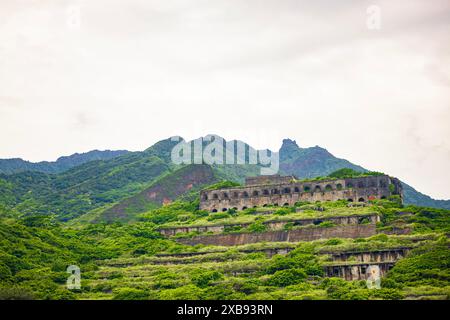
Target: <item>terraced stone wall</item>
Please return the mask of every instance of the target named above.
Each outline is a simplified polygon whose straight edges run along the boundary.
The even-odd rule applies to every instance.
[[[286,224],[291,223],[295,226],[318,225],[323,222],[329,221],[337,225],[345,225],[369,223],[375,223],[380,221],[379,215],[373,214],[375,215],[355,215],[319,218],[311,219],[301,219],[278,221],[267,221],[263,222],[269,230],[275,231],[276,230],[282,230]],[[224,232],[226,227],[231,227],[235,226],[246,227],[251,223],[245,223],[243,224],[231,224],[225,225],[203,226],[187,226],[166,228],[162,228],[158,231],[165,236],[172,236],[179,233],[200,232],[200,233],[207,232],[219,233]]]
[[[261,242],[281,242],[286,241],[290,242],[307,241],[330,238],[360,238],[369,237],[376,234],[376,228],[375,224],[366,224],[362,225],[347,225],[323,228],[319,227],[308,227],[300,229],[296,229],[287,231],[271,231],[259,233],[243,233],[221,234],[214,235],[196,236],[189,238],[180,238],[176,240],[177,242],[189,245],[195,245],[200,244],[209,245],[232,246]]]

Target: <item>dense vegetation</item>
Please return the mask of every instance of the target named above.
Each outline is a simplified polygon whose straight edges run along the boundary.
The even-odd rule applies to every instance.
[[[198,221],[207,221],[216,214],[198,210],[198,200],[188,201],[179,201],[143,214],[140,221],[130,224],[81,224],[70,227],[47,215],[17,218],[17,213],[2,207],[0,222],[0,275],[0,299],[230,299],[402,299],[407,298],[448,299],[450,292],[450,258],[446,234],[449,230],[449,212],[445,210],[419,207],[404,207],[393,201],[385,200],[374,202],[370,209],[383,216],[378,226],[379,230],[388,230],[394,226],[398,228],[412,228],[413,235],[403,236],[381,234],[365,239],[333,239],[296,243],[259,243],[231,248],[199,245],[194,247],[178,244],[172,239],[165,239],[157,232],[160,226],[167,223],[194,224]],[[329,263],[327,253],[360,249],[369,250],[410,246],[415,248],[407,257],[399,261],[383,280],[381,289],[368,289],[364,281],[346,281],[339,278],[324,277],[323,266]],[[82,273],[82,286],[80,290],[69,290],[65,288],[67,266],[72,264],[79,266]],[[308,213],[332,214],[333,210],[347,209],[345,201],[321,204],[322,211],[316,211],[317,204],[298,204]],[[230,212],[214,222],[225,222],[229,219],[259,218],[254,211],[250,209],[243,212]],[[268,257],[261,250],[279,246],[294,249],[287,254]],[[280,208],[279,218],[287,219],[298,214],[289,208]],[[182,252],[195,254],[187,257],[170,256]],[[255,224],[247,232],[260,232]],[[262,215],[257,223],[269,218]],[[367,207],[350,208],[365,211]]]
[[[0,175],[0,299],[448,299],[450,292],[449,266],[450,262],[448,236],[450,229],[449,210],[412,205],[401,205],[398,197],[361,204],[342,201],[319,203],[298,203],[291,207],[270,207],[212,213],[199,210],[199,189],[204,188],[214,189],[237,186],[245,176],[257,175],[260,169],[256,165],[217,166],[176,166],[170,163],[170,151],[175,142],[164,140],[142,152],[126,153],[116,157],[85,162],[86,158],[70,159],[81,163],[55,172],[29,171]],[[284,222],[283,231],[305,227],[294,223],[296,219],[315,218],[318,223],[311,228],[328,228],[337,226],[326,218],[343,215],[357,215],[363,224],[374,213],[381,218],[376,226],[378,234],[366,239],[329,239],[296,243],[257,243],[234,247],[210,246],[186,246],[177,242],[178,238],[208,234],[212,231],[192,231],[165,238],[160,233],[163,228],[209,226],[222,226],[224,235],[235,233],[262,233],[268,231],[267,223]],[[365,281],[347,281],[326,276],[324,267],[330,264],[332,253],[356,250],[373,251],[399,247],[413,248],[408,255],[396,263],[383,279],[381,289],[373,290],[367,288]],[[280,152],[282,173],[295,174],[299,171],[309,173],[298,177],[309,179],[337,179],[381,174],[369,171],[332,156],[324,149],[318,147],[301,149],[291,141],[285,141]],[[72,290],[66,289],[67,269],[72,264],[81,269],[81,289]],[[290,253],[267,255],[267,250],[285,248]],[[412,199],[419,195],[415,190],[406,188],[407,198]],[[432,206],[437,202],[421,198],[420,193],[416,203],[425,201]],[[188,178],[201,178],[199,183],[185,183]]]

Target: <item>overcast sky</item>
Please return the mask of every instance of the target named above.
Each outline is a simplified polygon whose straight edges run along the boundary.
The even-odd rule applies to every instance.
[[[85,0],[0,0],[0,158],[21,157],[30,161],[54,160],[59,156],[96,149],[116,149],[143,150],[159,140],[177,134],[189,139],[214,133],[226,138],[243,140],[258,148],[279,149],[283,138],[292,138],[302,147],[320,145],[335,155],[371,169],[385,172],[400,178],[422,192],[437,198],[450,198],[450,0],[327,1],[273,0]],[[374,21],[370,5],[379,6],[381,18],[380,29],[368,28],[367,20]]]

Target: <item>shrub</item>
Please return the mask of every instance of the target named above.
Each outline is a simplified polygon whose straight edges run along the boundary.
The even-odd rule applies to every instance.
[[[292,213],[292,209],[284,208],[279,208],[281,209],[277,209],[274,213],[276,215],[286,215],[290,213]]]
[[[288,231],[288,230],[292,230],[294,228],[294,224],[293,222],[289,222],[287,223],[283,226],[283,230]]]
[[[207,219],[208,221],[212,221],[222,219],[228,218],[232,217],[226,212],[222,212],[224,213],[217,213],[210,215]]]
[[[121,288],[117,290],[116,290],[114,295],[113,300],[145,300],[149,299],[149,295],[146,291],[132,288]]]
[[[257,292],[260,282],[254,279],[249,279],[242,282],[235,283],[234,285],[234,289],[240,292],[242,292],[246,294],[252,294]]]
[[[222,278],[223,278],[223,274],[217,271],[208,271],[198,270],[192,275],[191,280],[196,286],[200,288],[204,288],[208,286],[212,281],[216,281]]]
[[[342,239],[334,238],[327,240],[324,245],[338,245],[342,243],[343,242]]]
[[[260,221],[257,221],[251,224],[247,227],[247,231],[252,232],[263,232],[267,230],[267,226]]]
[[[224,231],[222,232],[226,233],[230,233],[242,231],[242,227],[239,225],[234,225],[230,226],[225,226],[224,229]]]
[[[303,269],[287,269],[285,270],[281,270],[274,273],[269,279],[267,283],[271,286],[286,287],[284,286],[294,285],[304,281],[305,280],[307,276]]]
[[[269,274],[272,274],[278,271],[283,270],[294,268],[300,268],[304,270],[308,275],[322,275],[323,271],[322,267],[317,263],[317,257],[311,254],[299,253],[301,252],[293,251],[289,255],[285,256],[275,256],[270,262],[265,271]]]
[[[378,298],[386,300],[400,300],[404,298],[404,297],[403,293],[396,289],[388,288],[382,288],[380,289],[374,289],[370,291],[370,297],[374,298]]]
[[[165,300],[202,300],[204,296],[203,290],[192,284],[188,285],[173,289],[169,289],[160,291],[159,296],[160,299]]]
[[[323,228],[331,227],[336,226],[334,225],[336,224],[331,221],[325,221],[321,222],[318,226],[318,227]]]

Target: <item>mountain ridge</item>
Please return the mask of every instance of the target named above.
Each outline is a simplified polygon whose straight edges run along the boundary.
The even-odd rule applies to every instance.
[[[59,173],[44,173],[37,171],[24,171],[12,174],[0,174],[0,200],[10,206],[22,208],[25,214],[38,213],[55,213],[63,222],[79,217],[94,210],[120,203],[128,198],[135,196],[142,192],[164,176],[174,174],[180,166],[174,165],[170,160],[171,150],[177,143],[169,138],[158,142],[143,151],[129,152],[105,160],[85,162]],[[293,174],[300,178],[310,178],[318,176],[325,176],[339,169],[348,168],[363,172],[368,170],[345,159],[337,158],[325,149],[319,146],[304,148],[299,147],[295,141],[290,139],[284,139],[279,151],[280,157],[280,174]],[[245,177],[259,175],[260,165],[213,165],[215,174],[223,180],[228,180],[242,183]],[[435,200],[430,197],[419,192],[407,184],[403,183],[405,191],[405,203],[424,206],[450,209],[450,200]],[[176,197],[167,197],[173,202]],[[161,205],[161,201],[157,201],[155,205]],[[159,195],[162,200],[165,195]],[[125,206],[122,211],[127,211]],[[193,184],[194,190],[197,185]]]
[[[38,171],[46,173],[59,173],[80,165],[91,161],[100,160],[107,160],[130,152],[126,150],[99,150],[95,149],[84,153],[77,153],[67,156],[61,156],[55,161],[46,161],[32,162],[18,158],[0,159],[0,173],[11,174],[26,171]]]

